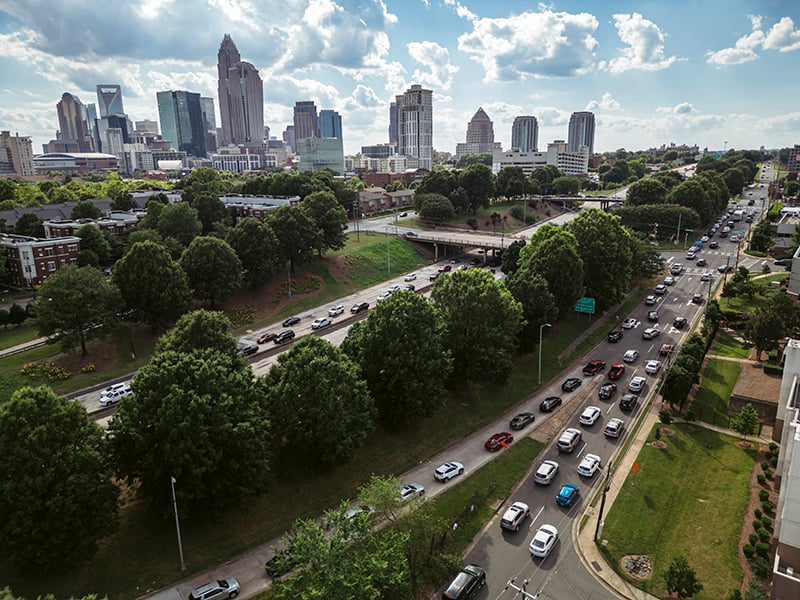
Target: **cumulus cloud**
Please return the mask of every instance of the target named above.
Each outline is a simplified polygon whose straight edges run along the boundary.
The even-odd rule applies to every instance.
[[[619,102],[616,100],[610,92],[605,92],[600,100],[593,100],[589,101],[585,109],[588,111],[594,111],[599,109],[609,111],[619,110],[620,106]]]
[[[412,79],[416,82],[424,86],[440,89],[450,89],[455,74],[459,68],[451,63],[449,53],[447,49],[432,41],[410,42],[407,47],[409,56],[419,63],[425,65],[428,70],[415,69]]]
[[[548,106],[542,106],[540,107],[535,107],[532,114],[537,117],[540,126],[556,126],[567,125],[571,116],[571,112],[556,107]]]
[[[587,13],[572,14],[564,12],[556,12],[541,6],[539,12],[526,12],[506,18],[480,18],[473,16],[469,17],[473,30],[458,37],[458,48],[467,54],[484,69],[484,81],[516,81],[528,78],[563,77],[583,74],[593,69],[597,41],[592,35],[598,26],[597,18]]]
[[[664,44],[665,35],[656,24],[637,13],[631,14],[613,14],[614,23],[621,41],[627,44],[627,48],[621,49],[619,56],[599,65],[601,69],[607,70],[613,73],[620,73],[631,70],[655,71],[665,69],[679,60],[676,56],[665,57]]]
[[[800,31],[795,30],[793,20],[789,17],[783,17],[780,21],[773,26],[764,40],[763,47],[769,50],[777,50],[781,52],[787,52],[800,49]]]
[[[793,20],[789,17],[783,17],[769,29],[766,35],[762,28],[763,18],[759,16],[750,16],[752,31],[738,39],[733,47],[707,52],[707,62],[720,66],[726,66],[746,63],[758,59],[760,50],[774,50],[780,52],[790,52],[800,49],[800,32],[795,27]]]

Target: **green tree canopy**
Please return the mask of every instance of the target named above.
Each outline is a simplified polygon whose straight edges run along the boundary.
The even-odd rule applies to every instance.
[[[178,202],[165,205],[161,208],[156,228],[164,238],[170,237],[176,239],[183,247],[187,247],[195,237],[199,235],[202,227],[196,210],[190,206],[187,202]],[[158,207],[158,202],[153,204]]]
[[[318,233],[314,221],[303,211],[298,208],[290,206],[282,206],[268,214],[267,221],[277,238],[281,257],[285,260],[289,260],[291,271],[294,272],[295,266],[308,260],[313,254]]]
[[[415,197],[420,194],[438,194],[448,198],[458,185],[457,175],[452,171],[443,169],[439,169],[428,173],[422,180],[416,189]]]
[[[490,166],[482,163],[475,163],[460,172],[458,178],[459,186],[465,188],[467,195],[468,209],[475,214],[478,208],[484,208],[488,207],[490,198],[494,197],[495,193],[495,177]]]
[[[556,166],[552,165],[544,165],[546,166],[535,168],[529,177],[531,184],[540,189],[540,193],[547,194],[552,193],[552,184],[555,179],[564,175]]]
[[[513,198],[525,195],[528,190],[528,182],[521,167],[512,166],[508,166],[502,168],[498,173],[496,179],[496,187],[497,195],[508,198]]]
[[[241,275],[242,265],[234,250],[223,240],[217,238],[200,236],[193,240],[183,254],[180,260],[180,265],[186,274],[189,287],[196,299],[209,303],[212,309],[229,298],[236,291],[240,288],[242,279]]]
[[[315,247],[320,257],[325,250],[337,250],[343,248],[347,239],[347,226],[348,218],[346,210],[340,205],[335,195],[329,191],[313,192],[305,197],[300,206],[315,225],[318,233]]]
[[[95,554],[97,540],[113,532],[116,526],[118,488],[111,481],[111,471],[107,463],[102,431],[79,403],[57,396],[47,385],[36,388],[24,387],[14,392],[10,401],[0,404],[0,479],[2,486],[0,497],[0,534],[3,540],[4,555],[11,564],[25,571],[54,570],[67,570],[87,561]]]
[[[758,414],[751,403],[747,403],[737,414],[733,416],[730,422],[731,429],[743,435],[750,435],[756,433],[759,422]]]
[[[252,287],[256,288],[268,281],[275,275],[281,265],[277,238],[268,223],[249,217],[242,220],[229,230],[225,240],[235,251],[242,265],[243,277]]]
[[[104,232],[97,226],[91,223],[83,224],[74,234],[81,239],[81,251],[90,250],[94,252],[101,264],[107,264],[109,260],[111,248],[108,238]]]
[[[520,250],[525,247],[526,243],[524,240],[514,240],[507,248],[503,250],[501,257],[502,267],[502,272],[509,276],[517,270],[520,257]]]
[[[39,238],[44,238],[45,234],[42,220],[35,213],[23,213],[18,219],[15,228],[16,233],[20,235]]]
[[[672,204],[677,204],[691,208],[696,211],[700,218],[700,223],[707,223],[715,212],[714,207],[703,183],[700,179],[694,177],[688,179],[671,190],[667,197],[667,203]]]
[[[578,193],[581,188],[581,183],[578,178],[569,176],[562,176],[554,179],[552,183],[554,193],[561,195],[573,195]]]
[[[506,284],[515,299],[521,304],[526,325],[521,336],[522,345],[526,350],[530,350],[537,344],[540,325],[551,323],[558,317],[558,309],[554,296],[550,293],[546,280],[540,275],[526,267],[517,270],[507,278]]]
[[[83,219],[99,219],[102,215],[102,211],[89,201],[83,200],[78,202],[73,208],[70,214],[70,218],[74,220]]]
[[[653,177],[648,177],[639,180],[630,185],[625,196],[625,206],[635,206],[649,204],[660,204],[665,202],[667,192],[667,188],[661,180]]]
[[[193,195],[189,205],[197,211],[197,216],[201,225],[201,232],[204,236],[210,233],[218,226],[221,225],[225,227],[229,226],[231,222],[231,213],[225,205],[220,199],[218,195],[208,191],[203,191]]]
[[[449,199],[442,195],[431,193],[415,193],[415,208],[422,219],[435,223],[442,223],[454,218],[456,214],[453,205]]]
[[[229,331],[231,326],[230,321],[224,313],[205,310],[196,310],[185,314],[176,322],[175,326],[159,338],[155,349],[156,353],[171,351],[182,353],[187,353],[204,349],[215,350],[228,356],[234,368],[241,369],[246,367],[247,363],[239,349],[236,340]]]
[[[676,594],[680,600],[692,597],[703,589],[703,585],[698,581],[696,573],[690,566],[687,559],[682,556],[676,556],[670,563],[664,575],[667,591],[671,594]]]

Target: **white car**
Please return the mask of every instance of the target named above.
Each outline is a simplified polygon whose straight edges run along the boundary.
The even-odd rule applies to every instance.
[[[463,474],[464,470],[463,464],[456,462],[447,462],[437,468],[434,473],[434,478],[438,481],[447,482],[455,476]]]
[[[522,502],[514,502],[505,512],[500,522],[501,528],[510,530],[515,532],[519,530],[523,521],[528,517],[530,513],[528,505]]]
[[[401,289],[401,286],[398,284],[393,284],[387,290],[390,294]]]
[[[635,362],[639,355],[639,351],[635,349],[628,349],[623,356],[623,362],[630,363]]]
[[[109,406],[118,402],[123,398],[134,394],[129,383],[117,383],[103,390],[100,395],[99,402],[100,406]]]
[[[542,558],[546,558],[552,550],[558,539],[559,535],[556,526],[545,524],[539,527],[530,544],[529,549],[531,554],[536,557]]]
[[[660,360],[649,360],[645,366],[645,371],[647,374],[656,375],[660,370],[662,365]]]
[[[404,277],[404,281],[407,282],[415,281],[417,278],[417,277],[416,273],[410,273]]]
[[[315,320],[311,325],[312,329],[316,330],[324,328],[332,324],[332,320],[328,317],[323,317]]]
[[[712,281],[711,280],[711,274],[708,272],[703,272],[701,276],[701,281],[706,282]]]
[[[633,393],[640,393],[644,388],[646,384],[646,379],[641,376],[635,376],[630,380],[628,387],[629,391]]]
[[[577,469],[577,473],[582,476],[591,477],[601,468],[601,459],[598,455],[592,454],[586,454],[583,458]]]
[[[400,493],[401,500],[404,502],[408,502],[415,498],[421,498],[425,493],[425,487],[418,483],[410,483],[412,484],[407,484],[402,487]]]
[[[392,293],[388,291],[380,294],[377,298],[377,302],[380,302],[384,300],[390,296],[391,294]]]
[[[623,321],[622,325],[622,329],[630,329],[634,328],[638,325],[639,321],[633,318],[627,318]]]
[[[651,340],[659,336],[660,331],[656,328],[652,327],[649,327],[642,332],[642,338],[646,340]]]
[[[343,313],[345,308],[343,304],[340,304],[330,308],[329,307],[328,314],[330,317],[334,317],[339,315]]]
[[[670,276],[665,277],[664,282],[665,285],[670,286],[674,285],[675,281],[674,277],[670,275]]]
[[[595,406],[589,406],[584,409],[581,415],[579,421],[583,425],[590,426],[595,424],[599,418],[601,414],[601,409]]]
[[[549,485],[558,472],[559,466],[557,462],[552,460],[544,460],[536,471],[534,478],[535,482],[544,485]]]

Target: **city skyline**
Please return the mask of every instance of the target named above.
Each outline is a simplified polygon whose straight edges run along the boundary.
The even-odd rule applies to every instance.
[[[619,0],[609,7],[584,0],[535,5],[522,0],[499,3],[463,0],[299,0],[291,3],[271,2],[166,0],[121,5],[101,13],[88,6],[65,6],[38,0],[0,2],[0,38],[6,51],[0,59],[0,127],[32,138],[36,149],[54,137],[59,124],[55,106],[66,92],[90,102],[98,85],[120,84],[126,113],[134,120],[158,120],[157,91],[185,90],[218,100],[217,52],[223,35],[230,32],[244,61],[252,64],[264,81],[264,123],[278,139],[292,121],[295,102],[309,100],[341,115],[345,153],[356,154],[362,146],[388,142],[390,102],[414,84],[434,92],[433,148],[454,153],[473,114],[481,106],[494,124],[495,140],[510,149],[512,124],[517,115],[536,116],[540,148],[555,139],[567,140],[569,118],[575,112],[592,111],[596,118],[595,151],[634,150],[676,143],[716,149],[792,146],[800,137],[800,114],[792,102],[800,86],[800,34],[796,4],[790,1],[712,0],[702,3]]]

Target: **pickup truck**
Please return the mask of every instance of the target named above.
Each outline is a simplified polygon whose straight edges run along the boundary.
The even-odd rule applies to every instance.
[[[605,368],[606,362],[602,360],[596,359],[590,361],[583,369],[582,373],[586,376],[590,376],[594,375],[600,371]]]

